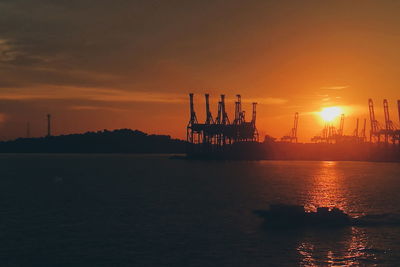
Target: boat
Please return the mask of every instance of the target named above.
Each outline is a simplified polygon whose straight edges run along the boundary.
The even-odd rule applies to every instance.
[[[298,205],[276,204],[272,204],[268,210],[255,210],[254,213],[265,220],[265,225],[273,227],[283,227],[287,228],[304,227],[330,227],[349,226],[353,224],[353,218],[340,209],[335,207],[331,208],[327,207],[318,207],[316,211],[306,211],[304,206]]]

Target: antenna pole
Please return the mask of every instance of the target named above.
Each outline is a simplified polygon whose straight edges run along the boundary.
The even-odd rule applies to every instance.
[[[50,137],[51,135],[51,114],[47,114],[47,137]]]

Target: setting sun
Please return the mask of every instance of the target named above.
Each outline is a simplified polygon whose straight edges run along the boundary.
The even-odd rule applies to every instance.
[[[323,108],[320,112],[320,115],[325,122],[330,122],[334,120],[336,118],[342,113],[342,109],[339,107],[325,107],[327,108]]]

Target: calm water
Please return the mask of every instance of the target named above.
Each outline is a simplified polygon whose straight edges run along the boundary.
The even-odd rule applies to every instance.
[[[259,161],[255,162],[194,162],[179,160],[169,160],[167,156],[99,155],[0,155],[0,266],[217,266],[348,265],[397,265],[400,260],[400,225],[339,229],[333,230],[275,231],[264,230],[259,219],[250,212],[255,209],[264,208],[269,203],[284,203],[305,204],[310,210],[317,206],[337,206],[357,217],[369,214],[382,214],[384,218],[400,218],[400,163]]]

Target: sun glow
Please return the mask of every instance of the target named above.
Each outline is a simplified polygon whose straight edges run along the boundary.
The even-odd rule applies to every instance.
[[[330,122],[337,118],[342,113],[342,109],[339,107],[326,107],[321,110],[319,114],[320,114],[321,118],[326,122]]]

